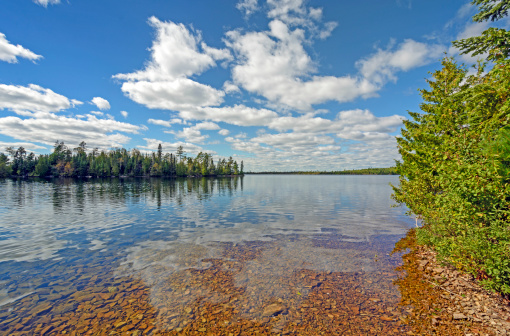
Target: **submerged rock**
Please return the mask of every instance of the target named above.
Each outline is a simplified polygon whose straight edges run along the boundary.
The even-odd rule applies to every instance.
[[[262,315],[266,317],[271,316],[277,315],[281,313],[286,310],[286,307],[280,304],[274,303],[276,304],[271,304],[265,307],[263,311]]]

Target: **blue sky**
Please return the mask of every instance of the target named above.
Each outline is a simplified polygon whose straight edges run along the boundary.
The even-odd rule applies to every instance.
[[[333,170],[390,166],[399,158],[395,140],[409,111],[419,111],[419,88],[425,88],[429,72],[438,69],[445,52],[468,64],[474,60],[460,55],[449,43],[457,38],[478,35],[489,24],[472,22],[471,17],[476,10],[467,1],[453,0],[374,0],[352,1],[298,0],[192,0],[186,1],[142,0],[17,0],[0,2],[0,149],[23,146],[34,153],[50,153],[57,139],[72,148],[84,140],[90,148],[109,149],[115,147],[153,151],[161,143],[165,152],[174,152],[180,144],[190,156],[204,150],[218,158],[232,156],[238,161],[243,160],[247,171],[281,170]]]

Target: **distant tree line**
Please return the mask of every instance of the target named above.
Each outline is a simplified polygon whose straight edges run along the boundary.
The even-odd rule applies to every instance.
[[[178,147],[175,155],[171,153],[163,153],[161,143],[156,152],[145,154],[136,149],[128,150],[121,148],[117,148],[107,151],[95,149],[87,152],[86,142],[81,142],[77,148],[70,149],[61,141],[57,141],[51,154],[37,156],[33,153],[29,153],[22,147],[15,149],[11,147],[6,148],[7,155],[0,152],[0,177],[17,176],[25,177],[29,176],[48,177],[83,177],[87,176],[96,177],[137,176],[163,176],[167,177],[178,176],[206,176],[229,175],[243,175],[243,161],[239,164],[231,158],[227,159],[221,159],[215,163],[211,154],[201,152],[194,158],[187,156],[182,146]]]
[[[323,171],[303,171],[281,172],[249,172],[246,174],[282,174],[305,175],[397,175],[396,167],[389,167],[387,168],[371,168],[350,170],[336,171],[329,171],[331,172]]]

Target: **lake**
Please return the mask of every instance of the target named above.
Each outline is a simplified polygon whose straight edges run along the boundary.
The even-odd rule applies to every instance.
[[[76,180],[0,180],[0,335],[82,335],[86,334],[151,335],[237,335],[404,334],[408,330],[401,322],[400,293],[394,282],[397,277],[396,267],[402,262],[399,254],[390,255],[395,243],[415,225],[414,220],[403,215],[406,209],[392,207],[390,183],[398,184],[398,176],[248,175],[242,177],[179,179],[135,178]]]

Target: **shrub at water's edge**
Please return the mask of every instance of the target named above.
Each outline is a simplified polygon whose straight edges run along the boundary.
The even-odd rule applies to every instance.
[[[397,170],[400,175],[400,186],[394,188],[394,200],[408,206],[410,213],[422,219],[424,224],[418,232],[418,241],[432,246],[442,259],[465,271],[470,272],[489,288],[504,294],[510,294],[510,227],[509,223],[510,179],[510,128],[509,124],[510,96],[510,33],[502,29],[491,28],[478,37],[454,42],[462,51],[488,55],[491,67],[489,71],[480,63],[475,74],[469,76],[466,68],[457,64],[452,58],[445,58],[442,63],[443,68],[433,73],[432,79],[428,81],[430,88],[420,91],[424,102],[420,105],[422,113],[410,113],[412,120],[405,121],[401,137],[397,139],[402,162],[397,162]],[[510,1],[473,0],[481,11],[474,18],[479,21],[490,19],[494,20],[506,16]]]
[[[96,177],[137,176],[162,176],[166,177],[179,176],[206,176],[229,175],[242,175],[244,167],[242,160],[240,165],[230,157],[228,160],[224,159],[218,160],[216,164],[210,154],[200,152],[195,158],[187,157],[181,146],[177,149],[176,155],[169,153],[164,153],[160,144],[157,153],[143,154],[136,149],[129,151],[125,149],[113,149],[109,151],[99,151],[95,149],[87,154],[85,141],[81,143],[78,147],[71,150],[62,142],[57,141],[54,147],[53,153],[36,157],[33,153],[27,154],[23,147],[16,149],[6,148],[12,159],[0,152],[0,177],[16,176],[63,177],[83,177],[87,176]]]

